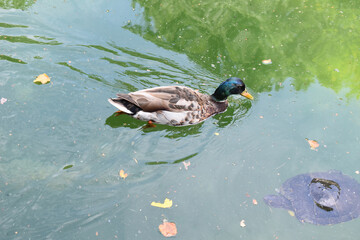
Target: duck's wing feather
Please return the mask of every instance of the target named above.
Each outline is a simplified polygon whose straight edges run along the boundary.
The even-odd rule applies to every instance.
[[[138,91],[127,94],[117,94],[118,98],[123,99],[139,107],[144,111],[148,112],[152,112],[160,110],[177,111],[191,111],[200,109],[200,105],[205,101],[206,96],[190,88],[182,86],[167,86],[165,87],[159,87],[148,89]]]

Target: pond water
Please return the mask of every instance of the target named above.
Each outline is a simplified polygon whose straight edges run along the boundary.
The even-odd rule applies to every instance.
[[[303,224],[285,210],[269,208],[262,200],[264,196],[275,193],[285,180],[302,173],[336,169],[360,181],[359,169],[360,101],[359,67],[360,39],[360,1],[354,1],[260,1],[148,1],[144,0],[100,1],[71,1],[0,0],[0,98],[8,100],[0,105],[0,239],[163,239],[157,227],[165,219],[176,223],[178,230],[177,239],[357,239],[360,219],[331,226]],[[151,87],[180,84],[209,94],[230,75],[243,78],[254,101],[231,95],[229,110],[198,125],[179,128],[159,125],[154,128],[142,128],[146,124],[126,116],[115,116],[116,109],[107,102],[107,98],[123,93]],[[32,81],[42,72],[51,76],[51,83],[37,86]],[[173,207],[166,209],[150,206],[151,202],[163,202],[166,197],[173,201]],[[318,140],[320,146],[315,150],[311,150],[305,138]],[[125,180],[118,177],[121,168],[129,175]],[[262,65],[264,59],[272,59],[272,64]],[[184,162],[191,164],[185,170]]]

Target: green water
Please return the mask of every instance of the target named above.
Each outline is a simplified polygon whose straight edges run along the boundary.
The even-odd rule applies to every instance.
[[[0,0],[0,98],[8,99],[0,108],[0,239],[163,239],[157,228],[164,218],[177,224],[178,232],[177,239],[358,239],[359,219],[331,226],[319,226],[301,223],[282,209],[271,209],[261,200],[265,195],[274,193],[286,179],[301,173],[336,169],[360,181],[359,169],[360,103],[359,59],[360,47],[360,3],[356,1],[231,1],[139,1],[50,1]],[[242,77],[255,101],[235,96],[230,97],[230,106],[227,111],[198,125],[180,128],[165,126],[143,129],[144,123],[125,116],[114,116],[115,109],[106,100],[118,93],[158,86],[182,84],[209,94],[228,76]],[[51,83],[37,86],[33,81],[42,72],[51,76]],[[170,209],[151,207],[150,202],[163,202],[166,197],[174,201]],[[317,151],[311,150],[305,138],[316,139],[320,144]],[[119,177],[120,168],[130,175],[124,180]],[[264,59],[272,59],[272,65],[261,64]],[[186,171],[183,161],[192,163]],[[239,226],[244,219],[246,227]]]

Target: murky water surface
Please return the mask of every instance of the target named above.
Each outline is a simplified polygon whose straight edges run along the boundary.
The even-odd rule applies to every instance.
[[[0,7],[0,97],[8,100],[0,105],[0,239],[162,239],[157,227],[164,219],[177,223],[179,239],[358,239],[359,219],[331,226],[318,226],[301,223],[282,209],[271,209],[261,200],[265,195],[274,193],[286,179],[301,173],[336,169],[360,181],[359,148],[360,126],[359,45],[360,7],[358,1],[246,1],[126,1],[31,1],[1,0]],[[235,96],[230,97],[230,109],[198,125],[180,128],[165,126],[143,129],[144,123],[125,116],[114,116],[115,109],[106,100],[118,93],[158,86],[182,84],[209,94],[228,76],[240,76],[255,99],[251,101]],[[37,86],[33,81],[42,72],[51,76],[51,83]],[[150,202],[163,202],[166,197],[174,202],[170,209],[151,207]],[[305,138],[317,140],[320,145],[316,150],[311,150]],[[125,180],[118,176],[122,168],[129,175]],[[261,64],[270,58],[273,64]],[[191,163],[186,171],[183,162]],[[246,227],[239,226],[243,219]]]

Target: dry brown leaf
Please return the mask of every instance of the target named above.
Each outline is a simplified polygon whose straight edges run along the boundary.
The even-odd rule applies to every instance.
[[[124,171],[122,168],[119,172],[119,176],[124,179],[128,176],[128,174],[124,172]]]
[[[44,74],[41,74],[38,76],[37,77],[33,82],[39,84],[46,84],[50,82],[50,78],[46,73],[42,73]]]
[[[176,225],[174,222],[170,222],[164,221],[163,223],[159,225],[159,230],[162,235],[166,237],[171,237],[176,235],[177,234],[177,230]]]

